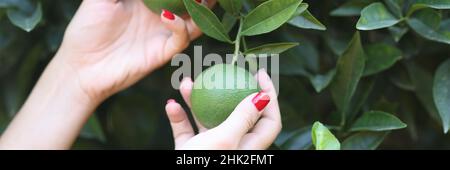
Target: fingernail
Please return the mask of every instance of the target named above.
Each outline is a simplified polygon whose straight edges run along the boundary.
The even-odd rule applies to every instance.
[[[174,20],[175,19],[175,15],[171,12],[169,10],[163,9],[163,14],[162,15],[166,18],[170,20]]]
[[[202,0],[194,0],[198,3],[202,3]]]
[[[270,98],[267,94],[263,92],[259,92],[252,100],[253,103],[258,110],[258,111],[262,111],[268,104],[270,102]]]
[[[177,102],[173,99],[169,99],[167,102],[167,104],[171,103],[175,103]]]

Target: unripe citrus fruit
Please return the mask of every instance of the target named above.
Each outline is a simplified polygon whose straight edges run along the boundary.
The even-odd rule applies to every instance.
[[[253,76],[246,70],[235,65],[223,64],[219,64],[214,66],[213,66],[201,73],[195,80],[191,96],[192,108],[193,113],[201,124],[207,128],[214,128],[223,122],[233,111],[240,102],[249,95],[258,92],[258,87],[257,82]]]
[[[183,0],[144,0],[144,2],[146,5],[148,7],[154,12],[158,14],[162,13],[162,9],[166,9],[180,16],[184,15],[187,12],[183,2]]]

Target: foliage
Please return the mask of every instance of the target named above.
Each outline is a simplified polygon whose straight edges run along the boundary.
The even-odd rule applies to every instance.
[[[272,148],[292,149],[328,149],[324,146],[338,146],[343,149],[430,148],[450,148],[450,138],[447,134],[450,126],[450,63],[450,0],[330,0],[326,1],[302,0],[219,0],[219,5],[212,11],[190,0],[184,0],[188,11],[206,35],[191,44],[202,45],[204,54],[215,52],[220,54],[233,53],[253,54],[280,53],[280,104],[283,121],[283,129]],[[60,45],[64,31],[81,1],[0,0],[0,130],[4,129],[23,103],[41,73]],[[110,98],[101,105],[86,125],[73,148],[82,149],[128,148],[173,149],[170,127],[164,113],[164,104],[167,98],[182,100],[178,92],[170,86],[171,73],[177,68],[165,66],[132,87]],[[193,49],[191,45],[185,52],[192,55]]]

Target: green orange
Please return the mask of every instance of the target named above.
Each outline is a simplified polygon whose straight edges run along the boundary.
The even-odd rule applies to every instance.
[[[224,64],[220,64],[211,67],[199,75],[195,80],[191,96],[192,108],[193,113],[201,124],[207,128],[214,128],[223,122],[234,110],[237,105],[245,98],[251,94],[259,92],[257,82],[250,72],[244,69],[235,65]]]

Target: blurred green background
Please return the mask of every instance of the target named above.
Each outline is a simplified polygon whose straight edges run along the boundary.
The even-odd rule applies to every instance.
[[[304,23],[313,29],[300,29],[288,24],[269,34],[248,38],[249,47],[269,42],[282,42],[286,41],[299,42],[299,46],[281,55],[280,102],[284,129],[271,149],[312,149],[310,129],[313,122],[320,121],[330,127],[341,142],[354,135],[359,135],[359,143],[346,145],[347,149],[430,149],[450,148],[450,136],[443,133],[441,121],[436,112],[432,94],[433,78],[438,66],[450,57],[450,47],[448,39],[438,42],[424,36],[404,23],[384,29],[361,31],[361,39],[365,48],[375,43],[383,43],[401,52],[401,60],[379,73],[361,78],[354,100],[360,103],[355,113],[360,114],[369,110],[377,110],[391,113],[407,124],[407,128],[390,132],[346,132],[339,128],[339,118],[330,91],[326,89],[317,93],[310,80],[311,76],[323,75],[336,67],[336,61],[341,56],[352,36],[357,30],[355,26],[359,18],[360,11],[371,3],[380,2],[387,6],[393,15],[405,15],[416,0],[305,0],[309,5],[308,10],[325,26],[326,30],[317,23]],[[0,0],[0,134],[21,106],[42,72],[54,55],[60,45],[64,30],[81,2],[80,0]],[[96,111],[83,130],[73,149],[174,149],[173,140],[164,108],[167,99],[174,98],[178,101],[182,101],[178,91],[174,90],[170,83],[171,74],[177,68],[166,65],[130,88],[106,100]],[[230,46],[204,36],[190,44],[185,53],[192,54],[193,45],[203,45],[203,54],[214,53],[226,54],[234,49]],[[446,37],[450,37],[449,11],[435,8],[426,8],[421,17],[440,21],[425,20],[425,24],[436,24],[447,30]],[[378,48],[371,48],[365,52],[377,53]],[[220,15],[225,12],[221,9],[216,7],[215,12]],[[248,6],[252,6],[250,0],[245,0]],[[379,47],[382,56],[383,49]]]

